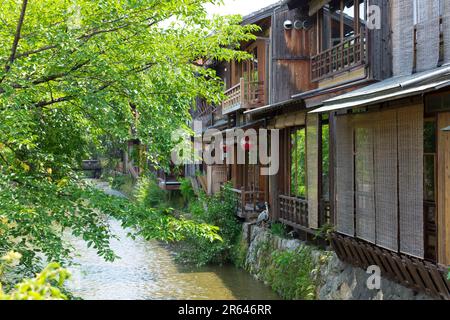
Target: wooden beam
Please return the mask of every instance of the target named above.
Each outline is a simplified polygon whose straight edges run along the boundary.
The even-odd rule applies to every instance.
[[[447,127],[450,123],[450,112],[438,114],[438,135],[438,175],[437,179],[438,191],[438,204],[437,208],[438,222],[438,262],[445,265],[450,265],[450,132],[443,131],[440,129]]]

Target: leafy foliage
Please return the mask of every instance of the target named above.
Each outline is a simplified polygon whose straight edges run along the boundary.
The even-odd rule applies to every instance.
[[[112,199],[79,182],[74,170],[80,167],[81,160],[89,158],[89,154],[109,151],[133,138],[147,145],[146,156],[154,163],[167,163],[172,145],[170,134],[174,129],[185,127],[194,98],[200,97],[210,102],[219,102],[223,97],[221,81],[212,69],[204,66],[210,61],[247,59],[249,54],[236,50],[241,42],[253,39],[254,26],[240,26],[240,16],[217,17],[212,21],[207,19],[203,4],[221,2],[214,0],[147,0],[137,1],[97,0],[50,0],[30,1],[4,0],[0,13],[0,156],[0,252],[15,250],[23,255],[22,263],[31,269],[42,258],[63,262],[70,257],[70,247],[61,239],[65,229],[82,238],[108,261],[116,257],[107,244],[111,236],[104,218],[105,214],[118,215],[128,226],[139,226],[141,234],[148,238],[174,240],[195,235],[205,236],[209,240],[217,238],[216,228],[171,217],[168,213],[146,208],[123,199]]]
[[[302,246],[293,251],[289,250],[275,250],[269,242],[264,242],[259,250],[262,250],[261,256],[263,257],[260,262],[260,267],[262,271],[263,280],[269,283],[271,287],[285,299],[293,300],[291,299],[311,300],[315,298],[315,293],[317,282],[314,275],[316,268],[312,258],[312,249],[307,246]]]
[[[50,263],[46,268],[32,279],[26,279],[15,285],[13,289],[6,293],[3,290],[1,280],[0,283],[0,300],[65,300],[69,298],[62,292],[61,288],[66,280],[70,277],[70,273],[66,270],[60,267],[59,263]],[[0,281],[5,270],[6,269],[13,269],[21,258],[20,254],[11,251],[0,259]]]
[[[291,193],[296,196],[306,198],[306,154],[305,150],[306,142],[306,133],[305,128],[301,128],[291,133],[292,148],[291,155]]]
[[[272,224],[271,225],[270,230],[273,235],[278,236],[282,238],[284,238],[287,236],[286,227],[284,224],[277,222]]]
[[[246,260],[248,252],[247,238],[245,240],[244,235],[241,231],[241,233],[232,249],[232,261],[234,265],[238,268],[246,269]]]
[[[141,176],[138,181],[134,191],[134,197],[140,205],[154,208],[161,207],[165,207],[168,199],[168,192],[160,188],[157,181],[155,177],[151,176]]]
[[[44,256],[47,260],[65,262],[70,256],[70,247],[63,240],[63,230],[69,230],[76,236],[81,237],[96,248],[99,255],[108,260],[114,259],[115,255],[109,248],[110,232],[101,210],[101,203],[93,204],[90,198],[91,193],[87,186],[65,179],[54,181],[49,177],[17,176],[12,173],[8,176],[0,176],[0,253],[12,250],[19,252],[23,256],[22,263],[32,270],[33,265],[39,266]],[[104,202],[109,201],[104,196]]]
[[[241,225],[237,219],[235,212],[236,199],[229,185],[226,185],[222,191],[212,196],[201,195],[197,201],[192,202],[190,211],[193,221],[210,225],[218,226],[218,233],[222,240],[212,243],[198,237],[188,237],[185,245],[184,250],[180,255],[180,259],[200,266],[208,264],[221,264],[233,261],[233,251],[236,243],[238,242],[241,231]]]
[[[221,82],[212,68],[205,68],[205,62],[249,58],[248,54],[235,50],[241,41],[253,39],[254,26],[240,27],[241,18],[237,16],[217,17],[212,21],[207,20],[203,4],[221,2],[214,0],[125,1],[109,0],[92,1],[88,0],[56,0],[26,1],[7,0],[2,2],[0,40],[2,44],[14,43],[15,35],[19,37],[17,47],[4,45],[0,48],[0,61],[5,67],[0,69],[0,109],[3,155],[9,163],[19,160],[31,167],[38,167],[41,162],[55,169],[62,163],[76,165],[85,154],[87,145],[93,143],[100,147],[102,140],[124,142],[130,138],[130,126],[135,127],[136,137],[149,147],[148,156],[154,163],[167,162],[172,145],[170,132],[185,125],[194,99],[199,96],[211,102],[219,102],[223,95]],[[18,18],[22,8],[25,17],[23,25]],[[169,24],[170,17],[178,22]],[[138,112],[139,118],[135,119],[134,110]]]
[[[180,191],[184,201],[187,203],[189,203],[193,200],[194,200],[196,195],[192,186],[191,180],[188,178],[185,178],[181,179]]]

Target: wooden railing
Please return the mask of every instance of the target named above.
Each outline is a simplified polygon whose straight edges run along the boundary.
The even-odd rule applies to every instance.
[[[339,259],[346,262],[366,270],[370,266],[374,265],[379,267],[383,276],[417,291],[423,291],[432,296],[450,301],[450,282],[446,278],[446,269],[430,262],[390,251],[376,246],[367,242],[338,234],[333,232],[331,244]]]
[[[207,128],[213,125],[219,121],[223,119],[222,106],[215,106],[208,104],[204,102],[197,102],[197,109],[191,112],[192,118],[197,121],[201,121],[204,128]]]
[[[289,196],[279,195],[279,211],[280,215],[279,219],[282,223],[301,230],[309,231],[308,216],[308,204],[307,200]]]
[[[226,91],[225,94],[227,98],[223,101],[222,106],[222,112],[224,115],[241,109],[249,109],[258,107],[263,106],[265,102],[264,97],[264,82],[252,81],[247,81],[243,78],[241,78],[239,83]]]
[[[347,71],[355,67],[366,63],[366,54],[367,50],[365,38],[362,34],[349,38],[338,45],[332,48],[322,52],[311,58],[311,77],[312,81],[318,81],[342,72]]]
[[[243,188],[239,189],[231,189],[236,195],[236,212],[239,217],[243,218],[247,218],[247,214],[255,214],[260,212],[259,203],[260,199],[264,192],[256,190],[248,191]]]

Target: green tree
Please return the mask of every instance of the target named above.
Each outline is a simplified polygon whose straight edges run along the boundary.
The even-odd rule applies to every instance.
[[[148,146],[148,157],[152,162],[166,163],[171,149],[170,133],[176,128],[185,127],[195,97],[201,97],[210,102],[219,102],[222,98],[222,84],[212,68],[206,68],[211,61],[247,59],[249,55],[236,49],[241,42],[252,40],[256,26],[240,26],[241,17],[236,16],[207,18],[203,5],[207,3],[219,4],[218,0],[24,0],[2,0],[0,15],[0,136],[0,253],[15,250],[23,255],[23,263],[31,266],[41,253],[55,261],[59,261],[70,255],[70,250],[61,238],[63,231],[69,229],[95,247],[106,258],[111,259],[115,256],[108,248],[109,231],[101,212],[110,199],[96,195],[96,201],[92,201],[93,190],[79,182],[75,170],[92,146],[119,145],[131,138],[130,128],[134,125],[139,139]],[[178,230],[202,233],[187,222],[165,218],[164,214],[155,214],[147,227],[148,234],[154,236],[171,235]],[[122,201],[114,210],[127,206]],[[135,117],[133,110],[137,110],[139,117]]]

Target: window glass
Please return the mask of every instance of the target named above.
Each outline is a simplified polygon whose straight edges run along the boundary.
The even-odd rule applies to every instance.
[[[331,44],[332,47],[339,45],[343,41],[360,33],[364,30],[366,23],[366,0],[333,0],[321,10],[321,46],[322,51],[329,49]]]
[[[359,14],[360,24],[361,28],[365,28],[366,22],[366,10],[365,1],[363,0],[359,0]]]
[[[426,201],[435,202],[435,181],[436,159],[436,121],[426,121],[424,124],[424,200]]]
[[[330,49],[330,32],[333,28],[330,27],[331,19],[331,15],[330,8],[327,4],[322,11],[321,22],[321,47],[323,51],[329,49]]]
[[[329,125],[327,124],[322,124],[322,196],[325,201],[329,201]]]
[[[435,202],[435,155],[433,154],[427,154],[425,155],[424,156],[424,200],[426,201]]]
[[[340,9],[331,12],[331,43],[333,47],[341,43],[341,39],[340,25],[340,21],[342,14],[342,13]]]
[[[344,9],[344,13],[343,17],[344,21],[344,31],[343,33],[345,38],[353,37],[355,34],[355,8],[354,1],[346,1],[345,4]]]
[[[435,153],[436,151],[436,122],[434,121],[426,121],[424,125],[424,153]]]
[[[306,142],[305,128],[295,130],[291,132],[291,173],[290,177],[291,181],[291,196],[306,198],[306,154],[305,150]]]

